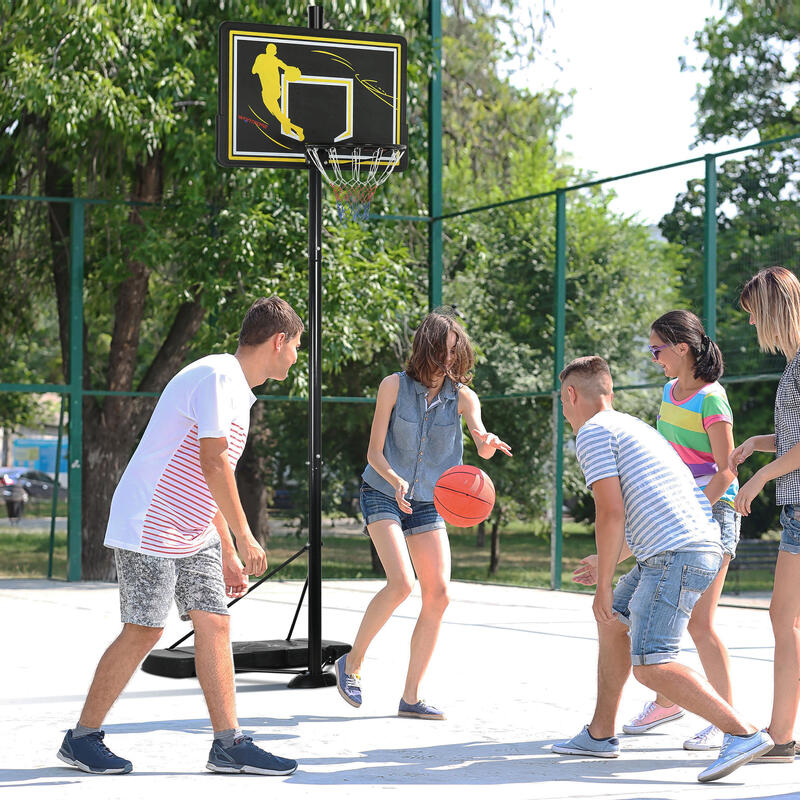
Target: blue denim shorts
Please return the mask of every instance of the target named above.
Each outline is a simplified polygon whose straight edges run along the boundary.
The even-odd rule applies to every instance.
[[[721,527],[721,541],[724,553],[730,555],[731,559],[735,558],[736,550],[740,538],[741,524],[741,516],[727,501],[719,500],[712,507],[712,511],[713,517]]]
[[[403,532],[406,536],[438,529],[446,529],[445,522],[436,510],[433,502],[411,500],[412,513],[408,514],[401,511],[394,497],[390,497],[362,482],[360,493],[360,505],[366,526],[381,520],[394,520],[399,523]]]
[[[712,552],[688,551],[665,551],[640,562],[628,573],[620,577],[614,592],[613,609],[622,623],[628,624],[631,644],[631,661],[634,666],[666,663],[675,660],[679,654],[682,637],[687,628],[692,609],[717,575],[723,556]]]
[[[780,518],[780,522],[782,526],[781,543],[780,541],[779,549],[796,555],[800,553],[800,505],[794,504],[787,504],[782,507]]]

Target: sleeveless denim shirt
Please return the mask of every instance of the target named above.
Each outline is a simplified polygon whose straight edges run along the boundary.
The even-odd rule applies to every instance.
[[[400,372],[397,400],[391,414],[384,445],[383,454],[394,471],[409,484],[409,498],[417,501],[432,502],[434,485],[444,471],[462,463],[463,447],[461,420],[458,410],[458,391],[450,379],[446,378],[433,407],[426,411],[427,387],[412,379],[404,372]],[[370,487],[390,497],[395,497],[395,489],[369,463],[361,476]]]

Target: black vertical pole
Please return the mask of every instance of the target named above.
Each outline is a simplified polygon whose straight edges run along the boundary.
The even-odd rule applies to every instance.
[[[309,521],[308,584],[308,627],[309,663],[307,672],[294,678],[288,685],[294,688],[312,688],[335,684],[335,676],[322,671],[321,622],[321,436],[321,266],[322,227],[321,210],[322,180],[319,171],[311,165],[308,171],[309,210],[308,233],[309,299],[308,309],[309,385],[308,432]],[[323,24],[323,7],[308,6],[309,29],[321,29]]]

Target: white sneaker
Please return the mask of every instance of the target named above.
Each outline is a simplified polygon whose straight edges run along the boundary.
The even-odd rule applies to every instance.
[[[704,751],[717,749],[721,749],[723,738],[723,732],[714,725],[710,725],[683,742],[683,749],[690,751]]]

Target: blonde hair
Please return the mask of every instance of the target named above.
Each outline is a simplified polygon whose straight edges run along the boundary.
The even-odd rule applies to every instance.
[[[561,372],[559,376],[562,385],[577,385],[583,392],[596,396],[613,394],[613,384],[610,370],[606,361],[601,357],[594,355],[576,358],[567,365]]]
[[[761,349],[773,353],[782,352],[788,361],[792,359],[800,347],[800,282],[791,271],[781,266],[771,266],[760,271],[746,283],[740,295],[740,304],[743,309],[752,315]]]

